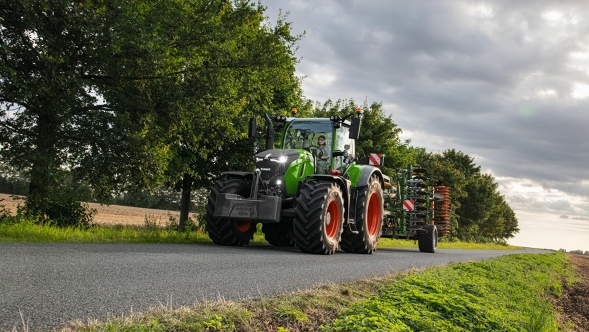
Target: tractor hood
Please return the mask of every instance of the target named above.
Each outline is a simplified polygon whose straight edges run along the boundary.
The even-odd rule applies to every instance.
[[[278,175],[284,175],[290,164],[299,158],[300,154],[297,150],[291,150],[269,149],[256,154],[256,166],[261,172],[261,178],[267,181]]]

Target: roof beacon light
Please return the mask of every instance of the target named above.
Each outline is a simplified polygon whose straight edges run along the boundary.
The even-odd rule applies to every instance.
[[[294,107],[292,107],[291,112],[293,117],[296,117],[297,109]]]
[[[359,107],[357,109],[356,107],[356,112],[359,116],[362,112],[362,108],[360,107]]]

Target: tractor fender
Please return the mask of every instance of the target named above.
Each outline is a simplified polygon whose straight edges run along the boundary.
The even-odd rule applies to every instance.
[[[373,166],[367,165],[365,165],[362,169],[359,177],[357,183],[356,188],[358,188],[363,187],[368,185],[371,177],[375,174],[377,176],[381,185],[381,188],[385,188],[383,175],[380,169],[377,168]]]

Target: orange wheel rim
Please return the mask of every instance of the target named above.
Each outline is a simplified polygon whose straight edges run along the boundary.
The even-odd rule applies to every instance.
[[[380,205],[380,201],[377,193],[373,193],[370,197],[368,202],[367,217],[367,229],[369,234],[372,235],[376,234],[380,222],[381,212]]]
[[[251,223],[252,222],[244,221],[236,221],[236,225],[238,230],[243,233],[248,231],[250,229]]]
[[[326,234],[329,238],[333,238],[336,234],[339,227],[340,215],[340,210],[339,206],[335,200],[329,202],[325,219],[325,224]]]

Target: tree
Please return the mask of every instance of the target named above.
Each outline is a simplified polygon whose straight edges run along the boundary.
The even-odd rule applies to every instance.
[[[88,142],[100,140],[115,115],[98,99],[93,87],[84,77],[85,73],[98,70],[99,58],[95,55],[101,53],[103,35],[95,28],[105,23],[104,18],[97,13],[100,6],[87,2],[6,0],[0,7],[0,157],[10,165],[27,172],[30,180],[28,192],[27,207],[31,213],[44,213],[49,208],[50,198],[63,194],[60,179],[65,167],[71,166],[81,159],[88,148]]]
[[[428,175],[441,181],[446,186],[451,187],[451,196],[452,212],[450,217],[452,236],[467,241],[492,239],[496,241],[501,241],[511,237],[519,231],[515,214],[498,191],[498,186],[492,175],[481,172],[481,167],[475,164],[474,158],[460,151],[449,149],[441,153],[428,153],[423,149],[417,149],[417,162],[428,170]]]
[[[60,191],[59,180],[61,170],[70,171],[91,184],[97,197],[103,200],[130,186],[153,187],[162,183],[182,181],[185,192],[195,185],[202,185],[229,164],[243,161],[245,118],[266,108],[289,104],[300,96],[300,81],[294,76],[295,44],[299,36],[290,36],[290,25],[281,18],[274,27],[264,23],[264,7],[237,0],[108,1],[46,1],[7,0],[0,7],[0,111],[0,158],[13,166],[27,171],[30,179],[28,205],[32,213],[44,213],[49,199]]]

